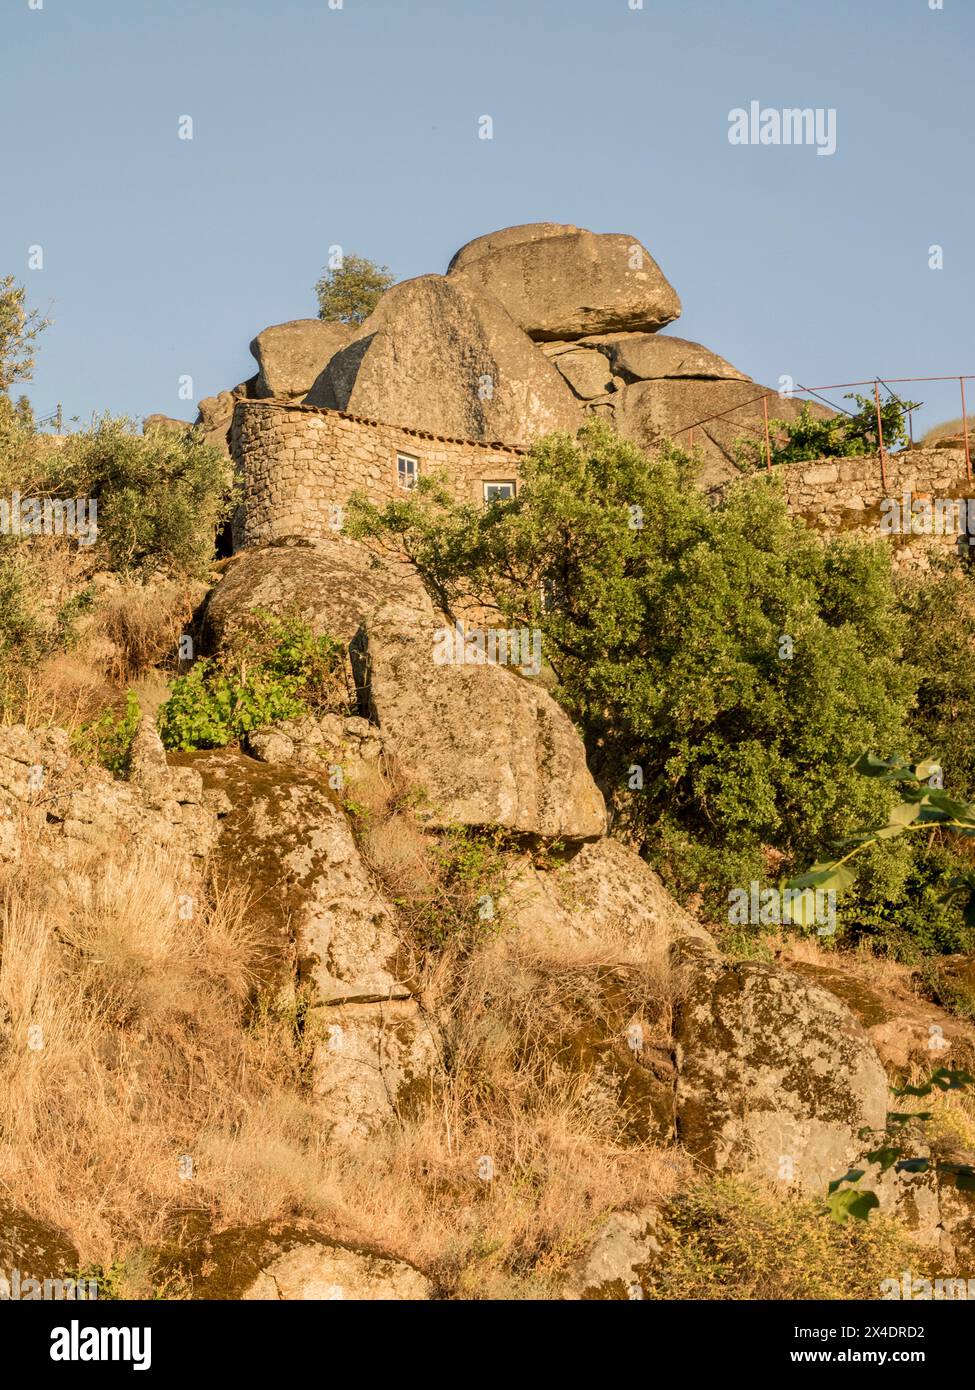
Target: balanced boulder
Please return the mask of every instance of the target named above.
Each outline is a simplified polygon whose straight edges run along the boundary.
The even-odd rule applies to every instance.
[[[449,279],[496,298],[530,337],[540,340],[569,339],[618,330],[654,331],[679,316],[681,308],[678,296],[649,252],[633,237],[620,234],[596,234],[572,225],[540,223],[507,228],[472,240],[455,254],[448,268]]]
[[[606,356],[612,373],[623,377],[626,382],[666,378],[699,378],[703,379],[749,381],[749,377],[724,359],[700,344],[664,333],[618,333],[591,337],[582,340],[577,347],[597,351]]]

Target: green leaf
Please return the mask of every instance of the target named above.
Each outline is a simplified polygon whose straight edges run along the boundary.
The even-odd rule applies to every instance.
[[[837,861],[815,863],[807,872],[787,881],[786,888],[794,890],[800,890],[808,888],[828,890],[833,889],[839,894],[844,892],[852,886],[855,881],[855,874],[848,866]]]
[[[856,1189],[848,1189],[841,1192],[835,1192],[827,1198],[827,1204],[830,1209],[833,1220],[838,1224],[845,1224],[851,1217],[859,1220],[866,1221],[871,1210],[879,1207],[879,1201],[875,1193],[869,1191],[863,1192]]]
[[[899,754],[895,754],[891,759],[885,760],[870,752],[866,752],[858,758],[854,764],[854,770],[862,775],[890,782],[909,781],[917,780],[914,771]]]

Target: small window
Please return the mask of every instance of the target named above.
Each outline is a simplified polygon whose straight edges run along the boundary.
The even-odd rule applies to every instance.
[[[397,480],[400,487],[408,490],[415,486],[418,474],[418,458],[403,454],[397,454]]]
[[[486,503],[512,499],[515,495],[515,481],[492,481],[483,483],[484,499]]]

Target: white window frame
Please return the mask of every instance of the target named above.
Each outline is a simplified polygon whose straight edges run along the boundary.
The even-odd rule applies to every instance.
[[[402,452],[398,452],[396,458],[397,485],[404,490],[410,490],[414,487],[419,476],[419,458]],[[402,463],[412,464],[412,470],[401,468]]]
[[[496,500],[509,500],[514,498],[516,494],[516,484],[514,480],[508,479],[495,479],[493,480],[484,480],[482,485],[483,489],[483,499],[486,505]],[[504,488],[511,490],[499,497],[491,497],[488,491],[492,488]]]

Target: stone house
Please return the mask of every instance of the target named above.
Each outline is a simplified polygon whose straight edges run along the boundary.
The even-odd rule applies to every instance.
[[[264,544],[289,536],[324,537],[341,531],[343,508],[354,491],[379,504],[403,495],[421,475],[442,474],[458,501],[478,502],[516,494],[520,461],[526,450],[517,446],[457,439],[359,417],[342,411],[277,400],[240,400],[235,407],[231,431],[231,450],[244,496],[234,524],[233,549]]]

